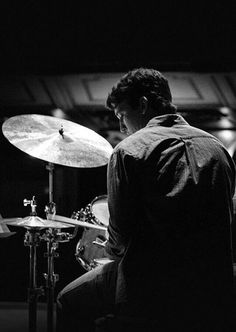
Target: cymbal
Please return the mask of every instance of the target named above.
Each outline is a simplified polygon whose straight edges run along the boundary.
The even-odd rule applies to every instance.
[[[74,226],[59,222],[40,218],[41,217],[35,216],[27,216],[29,217],[21,218],[6,218],[1,221],[1,223],[5,223],[9,226],[13,226],[22,227],[29,229],[34,228],[57,228],[57,229],[74,227]]]
[[[11,236],[17,233],[15,232],[9,232],[11,231],[7,232],[0,233],[0,238],[6,238]]]
[[[58,221],[66,224],[70,224],[76,226],[81,226],[81,227],[97,229],[103,230],[107,230],[107,227],[106,227],[99,225],[86,222],[75,219],[62,216],[58,215],[54,215],[54,216],[51,215],[52,220],[51,218],[50,220],[54,221]],[[50,215],[49,216],[50,218]]]
[[[0,224],[0,238],[5,238],[13,235],[17,232],[12,232],[8,229],[7,225],[3,224]],[[2,217],[0,217],[0,222],[2,221]]]
[[[68,120],[54,117],[36,114],[22,114],[24,115],[15,116],[8,119],[3,123],[2,128],[3,133],[9,142],[24,152],[32,156],[45,161],[56,164],[73,167],[84,168],[96,167],[106,165],[113,149],[108,141],[94,131],[88,128]]]

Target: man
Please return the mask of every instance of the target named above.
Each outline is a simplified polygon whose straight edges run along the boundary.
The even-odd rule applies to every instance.
[[[208,331],[215,327],[226,328],[232,304],[233,282],[231,240],[231,225],[233,213],[232,199],[235,187],[235,166],[224,146],[212,135],[191,126],[176,112],[176,108],[172,103],[172,98],[167,79],[159,72],[153,69],[138,68],[124,75],[108,96],[107,107],[114,111],[120,122],[120,131],[130,135],[115,147],[108,166],[108,204],[110,216],[106,246],[107,253],[114,261],[83,275],[63,290],[58,299],[58,316],[60,324],[71,319],[85,328],[93,328],[91,322],[98,317],[113,312],[132,317],[145,317],[156,320],[159,327],[165,331],[186,329],[193,331]]]

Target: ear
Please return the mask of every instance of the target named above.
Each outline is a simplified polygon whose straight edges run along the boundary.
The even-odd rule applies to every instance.
[[[142,115],[146,114],[148,107],[148,101],[146,97],[145,96],[141,96],[143,97],[140,97],[139,102],[140,112]]]

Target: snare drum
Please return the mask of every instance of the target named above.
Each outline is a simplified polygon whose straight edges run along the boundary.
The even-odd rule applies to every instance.
[[[82,234],[82,236],[78,243],[77,243],[75,255],[77,260],[82,266],[86,271],[88,271],[96,267],[96,266],[103,265],[111,261],[110,259],[106,257],[105,249],[104,248],[105,244],[104,244],[107,239],[105,230],[94,229],[90,228],[85,228]],[[84,220],[91,223],[101,225],[107,227],[109,222],[109,213],[107,199],[107,195],[103,195],[95,198],[85,209],[83,215]]]

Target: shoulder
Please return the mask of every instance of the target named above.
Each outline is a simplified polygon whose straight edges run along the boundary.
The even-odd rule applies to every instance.
[[[145,138],[146,134],[146,128],[144,128],[129,136],[124,139],[118,144],[114,147],[113,154],[123,156],[123,157],[128,156],[132,157],[137,158],[143,149],[144,148],[146,147],[147,143]]]

